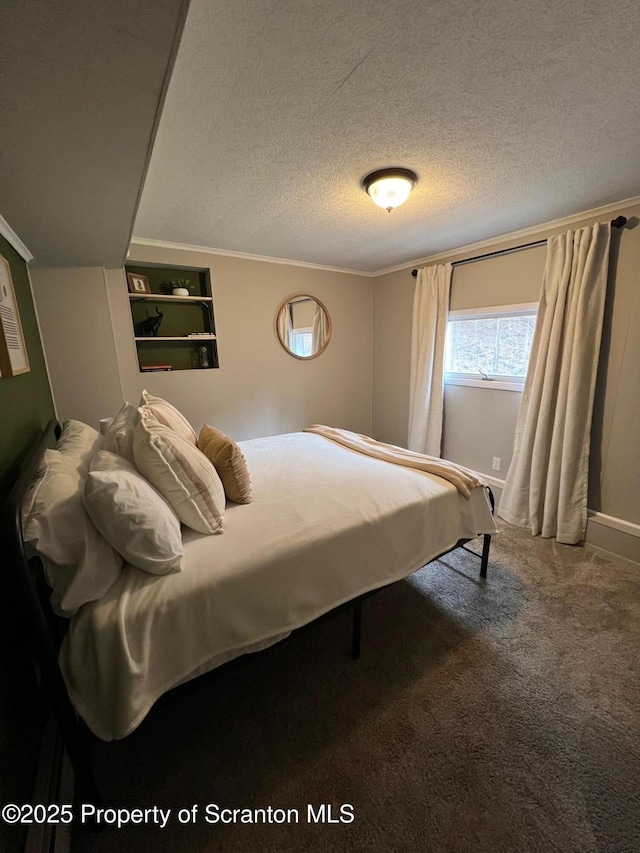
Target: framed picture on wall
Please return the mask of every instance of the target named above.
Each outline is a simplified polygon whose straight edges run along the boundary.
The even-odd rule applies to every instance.
[[[127,273],[128,288],[130,293],[145,294],[151,294],[150,285],[147,276],[141,274],[131,273]]]
[[[10,267],[8,261],[0,254],[0,377],[8,378],[29,372],[30,368]]]

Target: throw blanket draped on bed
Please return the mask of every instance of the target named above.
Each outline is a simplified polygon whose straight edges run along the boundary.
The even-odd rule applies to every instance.
[[[436,457],[420,454],[397,446],[379,442],[369,437],[341,429],[315,424],[303,431],[318,434],[360,453],[396,464],[437,475],[449,481],[468,500],[473,488],[486,485],[474,471]]]
[[[242,654],[272,645],[290,632],[347,601],[406,576],[456,545],[459,540],[497,532],[485,490],[476,488],[468,501],[453,485],[439,477],[357,453],[317,434],[297,433],[239,442],[253,480],[250,504],[227,504],[223,535],[211,536],[184,529],[182,572],[157,577],[125,563],[120,577],[102,599],[84,604],[72,619],[59,656],[71,699],[93,732],[105,740],[124,737],[137,727],[158,697],[169,689]]]

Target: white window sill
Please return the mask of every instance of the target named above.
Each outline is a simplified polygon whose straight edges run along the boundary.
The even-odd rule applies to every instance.
[[[524,386],[524,380],[489,380],[474,378],[445,376],[445,385],[454,385],[494,390],[509,391],[522,393]]]

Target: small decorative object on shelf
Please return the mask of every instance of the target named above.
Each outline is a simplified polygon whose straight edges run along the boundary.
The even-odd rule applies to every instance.
[[[162,288],[166,293],[170,293],[175,296],[189,296],[194,288],[193,286],[188,278],[180,278],[171,280],[168,282],[163,283]]]
[[[200,368],[210,368],[209,355],[208,350],[206,346],[200,346],[198,352],[199,360],[199,364]]]
[[[149,281],[146,275],[127,272],[128,287],[130,292],[136,294],[150,294],[151,292]]]
[[[165,312],[160,312],[158,306],[156,306],[156,316],[152,317],[148,317],[135,325],[135,334],[140,337],[154,337],[158,335],[159,329]]]

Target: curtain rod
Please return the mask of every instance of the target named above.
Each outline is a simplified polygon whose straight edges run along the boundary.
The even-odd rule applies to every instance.
[[[452,266],[458,265],[492,257],[512,252],[526,249],[545,244],[547,242],[547,238],[540,240],[502,250],[498,250],[491,252],[453,262]],[[621,228],[628,222],[627,217],[623,216],[619,216],[611,221],[611,227]],[[418,269],[413,269],[411,273],[413,277],[417,277],[418,273]]]

